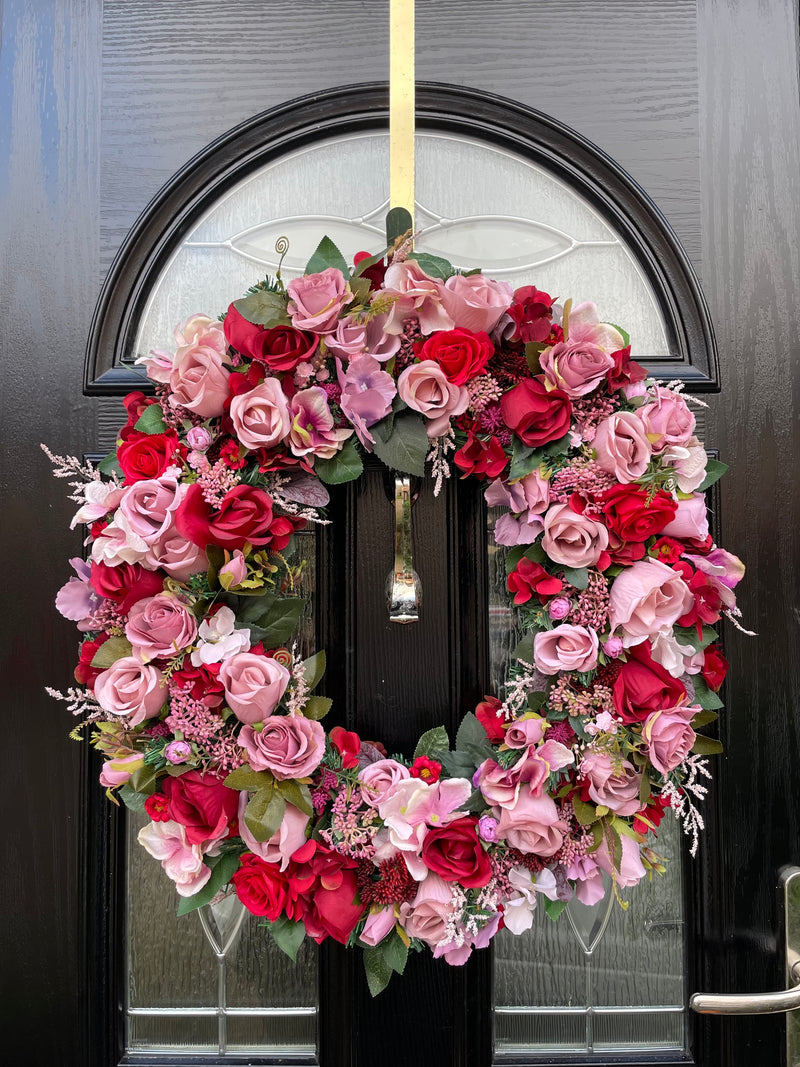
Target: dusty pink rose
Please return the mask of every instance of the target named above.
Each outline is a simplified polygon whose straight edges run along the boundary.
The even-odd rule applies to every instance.
[[[635,886],[647,873],[641,860],[639,843],[625,835],[620,835],[622,854],[619,870],[615,872],[617,885],[621,888],[629,888]],[[598,850],[593,854],[599,867],[611,876],[614,866],[614,860],[607,841],[604,840]]]
[[[289,434],[290,420],[288,404],[280,382],[275,378],[268,378],[248,392],[232,397],[230,408],[230,415],[239,440],[247,449],[274,448]]]
[[[361,793],[364,803],[376,807],[386,799],[394,786],[400,781],[410,777],[410,772],[406,766],[392,759],[381,759],[368,765],[359,771],[358,778],[361,783]]]
[[[625,348],[624,338],[617,328],[608,323],[600,322],[597,307],[593,302],[583,302],[572,307],[569,318],[569,340],[576,343],[588,343],[598,346],[607,352],[612,353]]]
[[[327,348],[334,356],[345,361],[360,355],[367,355],[381,362],[385,362],[397,352],[400,346],[400,339],[398,335],[386,333],[384,329],[388,317],[385,313],[372,316],[366,323],[355,317],[349,317],[339,320],[335,332],[326,337]]]
[[[603,805],[620,816],[630,816],[640,809],[639,793],[641,784],[641,776],[629,761],[623,760],[613,760],[609,752],[588,748],[580,765],[581,774],[589,783],[589,795],[596,804]]]
[[[97,676],[94,687],[95,698],[103,709],[117,716],[129,716],[129,725],[136,726],[159,713],[167,698],[167,692],[161,672],[156,668],[142,663],[139,659],[132,656],[118,659],[112,666]]]
[[[150,855],[159,860],[166,873],[175,883],[178,894],[185,897],[194,895],[206,884],[211,874],[211,869],[203,863],[203,855],[200,845],[188,843],[186,836],[186,828],[175,821],[169,820],[160,822],[151,822],[139,831],[138,840]]]
[[[169,382],[172,394],[171,403],[185,408],[204,418],[216,417],[222,414],[229,392],[229,373],[226,366],[226,344],[222,330],[222,323],[218,323],[219,330],[202,332],[195,341],[179,348],[175,356]]]
[[[195,617],[182,601],[170,594],[160,594],[137,602],[130,611],[125,633],[134,650],[134,654],[144,662],[157,658],[175,656],[193,644],[197,635],[197,623]]]
[[[192,574],[208,569],[208,560],[205,549],[185,539],[172,525],[161,535],[158,540],[151,544],[142,562],[145,567],[154,570],[161,568],[171,577],[184,583]]]
[[[555,562],[571,568],[578,568],[595,565],[608,546],[608,531],[606,527],[585,515],[574,512],[568,504],[557,504],[550,508],[545,515],[542,546],[549,558]]]
[[[280,780],[308,777],[317,767],[325,754],[325,731],[320,723],[301,716],[279,716],[268,716],[261,731],[254,730],[249,724],[243,727],[239,735],[239,742],[245,750],[249,764],[255,771],[268,770]]]
[[[244,652],[223,661],[218,676],[225,690],[226,702],[240,721],[249,724],[260,722],[271,716],[286,690],[291,677],[290,672],[274,659],[248,652]]]
[[[395,910],[393,906],[387,906],[369,914],[359,938],[362,943],[373,947],[380,943],[395,927],[396,923]]]
[[[653,765],[663,774],[667,774],[681,764],[688,757],[697,736],[690,725],[691,719],[701,711],[700,706],[678,706],[653,712],[643,723],[642,736],[647,745],[649,758]]]
[[[596,668],[599,645],[596,632],[581,626],[563,624],[551,630],[537,633],[534,642],[534,664],[541,673],[552,676],[560,671],[586,672]]]
[[[232,558],[221,567],[219,571],[219,581],[221,586],[226,590],[235,589],[247,576],[248,571],[246,559],[241,550],[237,549],[233,552]]]
[[[290,299],[287,308],[294,328],[318,334],[328,334],[336,329],[340,313],[345,305],[353,298],[345,277],[337,268],[328,268],[321,272],[297,278],[288,284],[287,291]]]
[[[570,340],[566,342],[560,342],[544,350],[540,356],[540,364],[548,384],[563,391],[571,398],[578,398],[592,392],[607,375],[614,365],[611,355],[595,344]]]
[[[293,805],[287,803],[281,825],[277,832],[265,842],[257,842],[245,824],[244,813],[250,798],[247,791],[242,791],[239,798],[238,819],[239,834],[249,850],[266,862],[279,864],[281,871],[285,870],[294,852],[306,843],[306,829],[310,818]]]
[[[633,412],[620,411],[611,415],[597,426],[592,444],[596,452],[596,463],[604,470],[615,477],[619,482],[630,483],[640,478],[645,471],[650,460],[651,450],[644,426]]]
[[[504,733],[504,743],[511,748],[523,748],[539,744],[545,734],[546,721],[538,715],[529,715],[523,718],[512,721]]]
[[[631,647],[664,629],[670,628],[680,617],[688,612],[694,601],[693,595],[679,574],[662,562],[650,558],[635,562],[618,576],[612,584],[610,593],[609,620],[611,631],[622,628],[624,647]]]
[[[130,547],[143,554],[171,528],[174,514],[183,499],[187,487],[179,482],[173,467],[173,473],[163,475],[157,479],[148,479],[135,482],[125,490],[121,498],[112,525],[122,530]]]
[[[322,388],[315,386],[297,391],[290,401],[291,426],[288,440],[292,453],[297,456],[305,456],[311,454],[323,459],[330,459],[342,448],[344,441],[352,435],[353,430],[345,428],[338,429],[334,428],[334,419],[328,404],[327,394]]]
[[[411,408],[423,414],[428,421],[427,428],[428,436],[434,438],[445,432],[451,417],[461,414],[465,411],[469,403],[469,395],[466,387],[453,385],[447,378],[440,366],[432,360],[427,360],[411,365],[402,372],[397,382],[400,398]]]
[[[452,887],[436,874],[431,871],[420,883],[417,893],[411,903],[404,924],[408,936],[418,938],[434,949],[444,938],[448,921],[452,913]]]
[[[104,761],[99,779],[100,784],[108,788],[115,788],[128,783],[132,774],[144,766],[144,759],[142,753],[134,753],[110,760]]]
[[[664,535],[687,540],[695,540],[704,541],[708,536],[709,530],[705,497],[703,493],[695,493],[688,499],[678,499],[678,509],[672,521],[660,531]]]
[[[454,275],[445,282],[441,295],[442,303],[453,321],[455,327],[465,328],[473,332],[491,332],[513,301],[513,290],[508,283],[495,281],[480,274],[471,275]]]
[[[563,822],[559,821],[558,810],[552,798],[544,794],[536,797],[525,791],[521,791],[514,808],[501,808],[498,831],[501,837],[504,837],[510,846],[526,854],[533,854],[545,857],[554,855],[561,847],[566,826]]]
[[[694,434],[696,419],[683,398],[671,390],[656,386],[653,392],[654,402],[644,404],[636,410],[635,414],[641,421],[652,443],[652,452],[659,454],[669,447],[675,445],[686,445]]]
[[[389,294],[397,294],[398,298],[394,303],[385,326],[387,332],[398,334],[402,333],[404,320],[414,315],[419,319],[421,332],[427,334],[441,330],[451,330],[455,324],[443,305],[444,286],[442,282],[427,275],[414,260],[391,263],[384,275],[384,291]]]

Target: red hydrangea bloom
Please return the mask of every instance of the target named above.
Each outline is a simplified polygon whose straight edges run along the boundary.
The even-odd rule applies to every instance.
[[[192,699],[200,701],[209,708],[219,707],[224,702],[224,688],[217,676],[220,668],[220,664],[201,665],[197,667],[191,665],[191,660],[187,656],[182,667],[171,674],[171,685],[183,690],[187,690]],[[255,653],[259,651],[257,647],[252,647],[249,653]]]
[[[553,298],[531,285],[518,288],[514,294],[514,301],[507,311],[517,327],[514,337],[526,343],[530,342],[539,343],[545,342],[550,334],[552,322],[552,310]]]
[[[319,943],[329,936],[340,943],[345,944],[363,914],[365,908],[357,899],[358,888],[356,873],[358,862],[329,849],[319,841],[310,840],[294,853],[286,872],[290,896],[298,901],[298,911],[302,906],[302,918],[308,934]]]
[[[539,447],[563,437],[570,429],[572,409],[569,397],[560,389],[548,390],[542,382],[534,378],[527,378],[503,395],[500,404],[504,421],[523,443],[531,447]]]
[[[463,477],[474,476],[481,480],[485,478],[494,479],[501,475],[508,463],[508,457],[497,437],[491,436],[486,440],[481,440],[470,430],[466,444],[454,454],[454,462],[463,472]]]
[[[633,820],[632,827],[638,833],[645,835],[659,826],[669,802],[660,796],[652,797],[652,802],[637,812]]]
[[[671,495],[662,490],[657,491],[650,500],[648,490],[632,484],[623,484],[612,487],[603,494],[602,503],[604,520],[609,529],[624,541],[631,542],[642,542],[659,533],[674,518],[677,511],[677,504]]]
[[[345,769],[352,769],[358,766],[361,741],[357,733],[345,730],[341,725],[331,729],[329,736],[332,744],[342,756],[342,764]]]
[[[698,633],[702,633],[702,624],[713,624],[719,620],[723,605],[718,589],[702,571],[696,570],[686,561],[680,560],[672,568],[680,574],[694,596],[694,603],[691,609],[677,621],[680,626],[697,626]]]
[[[425,756],[421,756],[414,760],[410,772],[411,777],[419,778],[429,784],[434,784],[439,781],[441,775],[442,767],[440,763]]]
[[[717,644],[711,644],[705,650],[705,657],[701,673],[709,688],[716,692],[721,688],[730,665]]]
[[[514,605],[521,605],[530,600],[533,595],[537,596],[541,603],[545,603],[548,597],[558,594],[563,589],[563,581],[551,575],[539,564],[523,556],[517,564],[516,568],[508,575],[507,584],[509,591],[514,593]]]
[[[503,704],[498,698],[491,696],[485,696],[483,701],[478,704],[475,710],[475,714],[481,724],[484,728],[490,741],[503,741],[505,733],[502,717],[498,717],[497,713]]]
[[[644,381],[648,374],[645,368],[630,359],[630,344],[624,348],[610,354],[615,363],[607,378],[609,392],[616,392],[626,384]]]

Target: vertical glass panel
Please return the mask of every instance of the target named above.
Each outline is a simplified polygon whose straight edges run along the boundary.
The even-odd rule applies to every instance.
[[[516,155],[478,140],[431,132],[417,133],[416,245],[419,250],[444,256],[462,268],[477,266],[515,286],[533,283],[557,297],[579,301],[591,295],[605,320],[625,323],[634,340],[634,357],[667,356],[664,327],[651,287],[624,242],[587,201],[544,169]],[[388,135],[368,133],[313,144],[269,163],[234,186],[191,230],[164,269],[150,297],[130,359],[170,344],[173,326],[195,310],[217,315],[234,298],[267,273],[274,274],[280,260],[274,248],[278,237],[287,237],[290,246],[281,271],[287,279],[300,274],[323,233],[329,234],[349,261],[362,248],[373,252],[382,246],[388,193]]]
[[[317,950],[309,940],[301,948],[295,964],[275,946],[261,919],[246,912],[234,897],[179,918],[175,887],[157,862],[140,846],[136,838],[139,829],[148,822],[146,815],[127,812],[127,1021],[126,1044],[131,1051],[195,1051],[215,1054],[215,1062],[224,1061],[226,1054],[283,1052],[314,1054],[317,1037]],[[298,629],[298,652],[305,657],[314,649],[315,533],[308,529],[297,535],[299,557],[307,560],[299,591],[309,599]]]
[[[533,1053],[571,1052],[583,1055],[685,1049],[684,930],[680,833],[677,823],[667,815],[659,830],[658,849],[670,858],[665,875],[620,893],[630,903],[627,912],[620,909],[608,880],[606,897],[591,908],[573,900],[556,923],[548,919],[542,907],[536,909],[532,930],[518,937],[504,930],[494,939],[494,1029],[496,1053],[526,1050]],[[494,692],[504,682],[511,651],[521,635],[505,589],[505,549],[494,545],[490,531],[489,556],[490,664]],[[502,511],[489,509],[489,530]]]

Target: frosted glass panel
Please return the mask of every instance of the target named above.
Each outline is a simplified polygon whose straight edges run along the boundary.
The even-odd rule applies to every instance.
[[[494,1035],[496,1052],[540,1052],[544,1062],[552,1051],[605,1055],[613,1052],[637,1054],[647,1050],[683,1050],[685,1046],[684,927],[680,830],[676,821],[667,815],[661,825],[656,848],[670,858],[665,875],[620,893],[630,903],[627,912],[618,907],[608,879],[606,897],[592,908],[573,900],[556,924],[547,918],[542,906],[535,911],[533,929],[519,937],[503,931],[494,939]],[[489,533],[490,672],[494,693],[505,679],[510,654],[521,635],[505,589],[505,550],[495,545]],[[488,521],[490,530],[502,510],[490,509]]]
[[[589,203],[551,174],[518,156],[477,140],[427,132],[417,134],[417,249],[444,256],[460,267],[481,266],[486,272],[517,286],[533,282],[556,298],[594,299],[604,320],[622,323],[633,338],[635,358],[668,356],[664,327],[652,290],[625,244]],[[282,272],[288,279],[300,273],[322,235],[327,232],[350,261],[357,250],[377,251],[382,246],[388,193],[388,135],[365,134],[316,143],[268,164],[235,186],[193,227],[162,272],[143,315],[131,360],[153,348],[168,347],[175,324],[196,310],[215,315],[255,281],[278,268],[275,240],[283,235],[290,241]]]

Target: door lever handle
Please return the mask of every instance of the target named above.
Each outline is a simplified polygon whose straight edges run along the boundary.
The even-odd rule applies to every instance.
[[[788,989],[771,993],[751,994],[730,994],[696,993],[690,997],[690,1007],[696,1012],[703,1014],[746,1014],[751,1015],[787,1012],[800,1008],[800,960],[796,960],[791,967],[790,976],[794,984]]]

